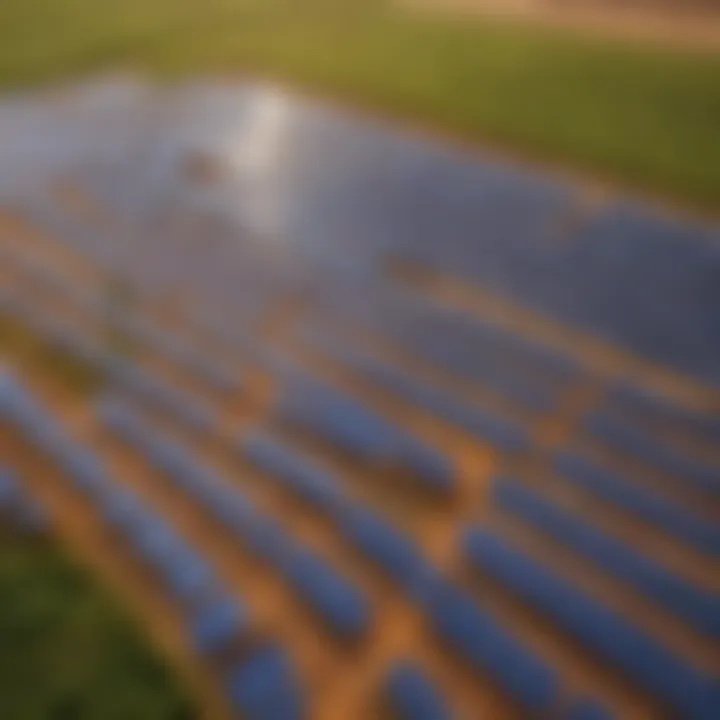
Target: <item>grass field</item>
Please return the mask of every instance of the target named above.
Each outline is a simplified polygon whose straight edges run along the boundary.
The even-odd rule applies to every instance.
[[[21,538],[1,530],[0,535],[0,692],[3,719],[8,720],[97,720],[186,720],[197,717],[197,713],[169,670],[147,645],[141,633],[115,605],[112,599],[45,540]]]
[[[92,396],[103,386],[103,377],[100,370],[53,346],[23,326],[0,313],[0,358],[5,357],[17,366],[28,372],[50,373],[65,387],[81,396]]]
[[[148,70],[173,77],[212,72],[233,76],[248,73],[282,79],[353,102],[421,120],[491,145],[507,146],[528,156],[549,160],[720,211],[720,54],[638,47],[633,44],[507,22],[430,16],[399,8],[390,0],[125,0],[4,0],[0,5],[0,85],[9,88],[117,67]]]

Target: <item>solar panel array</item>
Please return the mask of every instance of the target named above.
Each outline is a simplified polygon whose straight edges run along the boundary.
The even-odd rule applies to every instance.
[[[186,189],[170,201],[140,196],[142,162],[81,167],[70,176],[85,205],[64,202],[44,187],[14,205],[15,222],[0,233],[0,316],[100,372],[103,388],[91,399],[70,395],[49,367],[5,373],[0,380],[3,449],[17,476],[0,474],[0,515],[65,530],[64,493],[108,531],[113,552],[123,553],[180,619],[186,649],[208,669],[228,712],[250,718],[553,718],[582,719],[679,717],[713,720],[720,715],[720,415],[715,411],[720,333],[711,333],[720,305],[720,245],[616,206],[584,224],[573,241],[551,242],[551,226],[572,204],[569,191],[483,166],[449,166],[446,157],[425,159],[439,174],[414,192],[433,195],[433,209],[412,200],[417,236],[285,245],[229,222]],[[578,330],[622,345],[606,364],[590,347],[562,340]],[[345,135],[332,124],[327,148],[339,147]],[[494,306],[460,302],[475,291]],[[411,150],[382,145],[392,159]],[[544,321],[536,326],[520,317],[525,310]],[[26,497],[17,478],[32,478]]]

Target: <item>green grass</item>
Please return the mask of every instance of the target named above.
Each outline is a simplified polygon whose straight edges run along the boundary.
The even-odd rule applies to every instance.
[[[532,157],[546,158],[599,175],[716,210],[720,209],[720,58],[718,54],[645,47],[573,33],[500,22],[438,17],[398,9],[389,0],[80,0],[4,0],[0,5],[0,84],[11,87],[115,67],[142,68],[173,77],[213,72],[233,75],[247,73],[278,78],[365,105],[416,118],[487,143],[510,147]]]
[[[116,606],[113,600],[44,539],[28,539],[2,532],[0,536],[0,694],[3,720],[187,720],[198,716],[191,702],[179,686],[173,674],[147,645],[139,630]]]
[[[7,316],[0,314],[0,358],[7,357],[24,370],[45,375],[50,375],[67,389],[83,397],[92,396],[102,388],[104,380],[103,374],[99,369],[80,360],[67,352],[61,351]]]

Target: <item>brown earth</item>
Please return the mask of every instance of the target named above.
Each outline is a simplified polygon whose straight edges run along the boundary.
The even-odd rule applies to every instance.
[[[720,50],[720,2],[716,0],[398,0],[402,5],[418,10],[433,12],[460,13],[510,18],[516,21],[537,23],[553,28],[579,29],[607,37],[661,43],[685,49],[702,50]]]

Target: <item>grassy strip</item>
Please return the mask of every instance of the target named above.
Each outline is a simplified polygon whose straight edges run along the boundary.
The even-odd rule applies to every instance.
[[[20,324],[0,314],[0,356],[6,356],[29,373],[51,374],[63,387],[82,396],[91,396],[101,389],[103,382],[103,374],[98,368],[83,362],[74,356],[55,347]]]
[[[3,720],[45,720],[51,718],[122,720],[188,720],[198,716],[191,702],[180,688],[171,672],[149,649],[140,632],[107,595],[44,539],[29,539],[2,532],[0,536],[0,693]]]
[[[418,117],[480,140],[498,142],[655,191],[665,192],[715,210],[720,209],[720,55],[656,48],[509,22],[428,16],[400,9],[392,0],[368,0],[352,3],[341,0],[170,0],[4,0],[0,5],[0,85],[15,86],[112,67],[134,65],[176,77],[205,72],[248,72],[278,77],[401,114]]]

